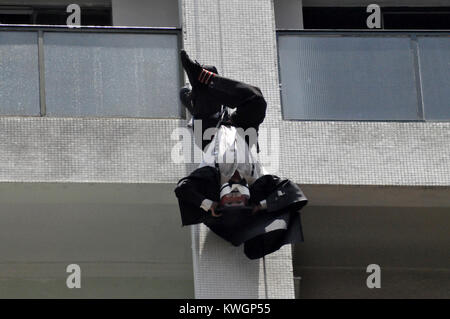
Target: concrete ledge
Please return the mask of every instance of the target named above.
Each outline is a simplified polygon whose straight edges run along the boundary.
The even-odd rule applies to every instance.
[[[309,200],[308,206],[354,206],[377,207],[450,207],[450,187],[426,186],[409,187],[391,186],[353,185],[300,185]]]

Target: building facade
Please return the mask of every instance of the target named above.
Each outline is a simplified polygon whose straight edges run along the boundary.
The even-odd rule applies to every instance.
[[[206,0],[154,1],[80,1],[82,26],[85,10],[91,14],[86,21],[103,27],[17,26],[24,21],[52,24],[49,16],[66,8],[67,1],[0,1],[2,24],[0,34],[1,73],[0,142],[0,297],[135,297],[172,298],[449,297],[450,247],[450,89],[450,49],[449,32],[430,27],[425,30],[399,30],[385,25],[405,26],[404,14],[448,14],[450,5],[441,1],[377,1],[392,14],[381,17],[384,30],[371,30],[352,27],[367,20],[367,1]],[[274,133],[263,146],[275,153],[262,153],[262,158],[272,173],[290,178],[301,186],[311,201],[302,213],[306,243],[287,247],[256,261],[246,260],[241,248],[233,247],[201,226],[182,228],[173,190],[178,180],[195,168],[196,163],[180,163],[173,160],[181,126],[186,127],[188,118],[178,100],[178,88],[186,82],[178,60],[178,51],[182,46],[200,62],[217,66],[219,73],[260,87],[268,103],[267,117],[261,128]],[[367,265],[378,264],[382,271],[382,289],[367,288]],[[67,268],[71,263],[81,266],[81,289],[66,288]],[[334,8],[348,17],[350,28],[337,19],[328,20],[316,18]],[[402,11],[402,19],[391,18]]]

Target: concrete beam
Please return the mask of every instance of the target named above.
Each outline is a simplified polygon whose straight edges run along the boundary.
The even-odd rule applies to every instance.
[[[365,207],[450,207],[450,187],[407,187],[385,186],[373,186],[363,185],[359,186],[339,185],[301,185],[301,187],[309,199],[308,206],[349,206],[354,207],[358,206]]]

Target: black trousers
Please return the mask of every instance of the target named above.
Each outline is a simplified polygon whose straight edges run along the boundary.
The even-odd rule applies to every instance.
[[[193,89],[193,94],[194,108],[198,109],[197,119],[206,120],[204,124],[206,128],[211,127],[211,115],[220,111],[221,104],[231,109],[237,109],[231,118],[231,125],[242,128],[245,130],[252,127],[258,130],[260,124],[264,121],[267,104],[259,88],[245,83],[216,75],[208,85],[200,85]]]

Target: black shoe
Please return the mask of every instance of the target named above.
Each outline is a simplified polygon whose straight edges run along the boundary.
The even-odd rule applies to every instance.
[[[218,75],[218,71],[216,67],[211,65],[202,65],[202,68],[214,73],[217,75]]]
[[[181,88],[179,93],[180,99],[184,107],[186,107],[191,114],[194,115],[194,108],[192,92],[189,88],[185,87]]]
[[[185,50],[181,50],[180,55],[182,65],[188,76],[190,82],[192,86],[193,87],[197,86],[199,76],[203,69],[201,65],[196,61],[192,61],[187,54]]]
[[[194,95],[190,89],[187,87],[185,86],[180,89],[180,95],[181,105],[182,103],[184,107],[188,109],[189,113],[193,114],[191,115],[196,115],[194,112],[195,108],[194,107]]]

